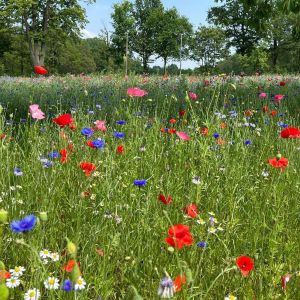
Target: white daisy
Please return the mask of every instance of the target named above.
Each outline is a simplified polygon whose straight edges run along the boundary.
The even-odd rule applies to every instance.
[[[40,257],[44,259],[49,258],[51,258],[51,253],[48,249],[44,249],[39,252]]]
[[[6,280],[6,286],[9,288],[14,288],[19,286],[20,284],[20,280],[17,278],[12,277]]]
[[[59,257],[60,258],[58,253],[54,253],[56,252],[50,254],[50,258],[51,258],[53,262],[55,262],[59,261]]]
[[[9,271],[13,277],[17,277],[17,278],[23,275],[23,274],[26,269],[24,267],[20,266],[16,266],[14,269],[10,269]]]
[[[201,182],[201,180],[199,176],[194,176],[192,179],[192,183],[197,184],[195,185],[199,185]]]
[[[53,290],[55,290],[59,288],[59,280],[56,278],[51,276],[49,277],[48,278],[48,279],[44,281],[44,286],[45,284],[46,289]]]
[[[225,300],[237,300],[237,297],[236,297],[232,295],[228,295],[229,296],[225,297]]]
[[[26,292],[24,296],[24,300],[38,300],[40,297],[40,293],[38,289],[34,288],[35,289],[30,289]]]
[[[77,280],[74,286],[75,291],[79,290],[83,290],[85,287],[86,283],[84,279],[80,276]]]

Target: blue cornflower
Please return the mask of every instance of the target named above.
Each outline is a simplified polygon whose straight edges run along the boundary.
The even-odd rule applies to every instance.
[[[22,176],[23,174],[22,170],[20,169],[22,168],[17,167],[15,168],[14,169],[14,175],[17,176]]]
[[[219,138],[220,136],[220,134],[216,133],[214,133],[213,136],[215,138]]]
[[[276,123],[281,127],[283,128],[287,128],[290,126],[288,124],[281,122]]]
[[[63,282],[62,289],[63,290],[65,291],[68,292],[72,291],[73,287],[72,281],[68,279],[67,279]]]
[[[123,132],[115,132],[113,133],[114,137],[115,137],[119,139],[121,139],[125,137],[125,133]]]
[[[197,247],[202,248],[207,248],[208,247],[208,243],[204,241],[201,241],[197,243]]]
[[[20,220],[13,221],[10,225],[11,230],[16,233],[26,232],[32,230],[34,227],[36,223],[36,217],[33,215],[29,215]]]
[[[116,124],[119,125],[125,125],[126,123],[126,121],[124,120],[120,120],[116,121]]]
[[[238,116],[238,113],[237,112],[233,110],[234,111],[229,111],[230,118],[231,116],[233,118]]]
[[[147,180],[143,179],[139,180],[134,180],[134,185],[137,186],[145,186],[147,182]]]
[[[244,144],[247,145],[251,145],[252,143],[252,141],[248,139],[244,141]]]
[[[88,137],[92,136],[94,132],[92,128],[84,128],[81,130],[81,134]]]
[[[93,146],[98,149],[103,149],[105,145],[105,141],[100,139],[95,139],[97,140],[92,141]]]
[[[95,111],[91,110],[86,111],[89,113],[87,114],[94,114],[94,112]]]
[[[101,105],[100,104],[96,104],[95,106],[97,109],[101,109]]]
[[[49,153],[48,156],[53,159],[57,158],[61,157],[60,156],[59,152],[55,151],[53,151]]]

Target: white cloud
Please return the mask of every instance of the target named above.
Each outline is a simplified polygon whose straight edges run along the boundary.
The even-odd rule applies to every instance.
[[[94,33],[89,31],[86,29],[82,29],[81,32],[81,34],[84,39],[97,37],[97,34]]]

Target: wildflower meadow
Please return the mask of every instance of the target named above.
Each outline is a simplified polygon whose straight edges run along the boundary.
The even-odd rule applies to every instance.
[[[164,78],[158,77],[78,76],[54,77],[41,68],[33,78],[0,77],[0,261],[0,300],[47,300],[108,300],[119,299],[132,300],[168,298],[181,299],[250,299],[300,299],[299,221],[300,209],[300,76],[260,76],[246,77],[221,75],[212,77]]]

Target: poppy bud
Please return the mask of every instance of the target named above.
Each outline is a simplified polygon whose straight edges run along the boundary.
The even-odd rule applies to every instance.
[[[5,266],[3,262],[1,260],[0,262],[0,271],[5,271]]]
[[[3,209],[1,209],[0,212],[0,223],[4,224],[7,223],[8,219],[8,212]]]
[[[71,274],[71,278],[73,282],[77,282],[78,279],[81,275],[81,273],[77,263],[76,262],[72,270]]]
[[[67,246],[68,254],[73,257],[75,257],[77,252],[77,248],[75,244],[68,239],[67,240]]]
[[[279,152],[276,156],[277,160],[281,159],[282,156]]]
[[[41,220],[41,221],[46,222],[48,219],[47,212],[40,212],[39,216]]]
[[[9,296],[9,291],[6,285],[4,284],[6,283],[4,283],[0,285],[0,299],[3,300],[7,300]]]

